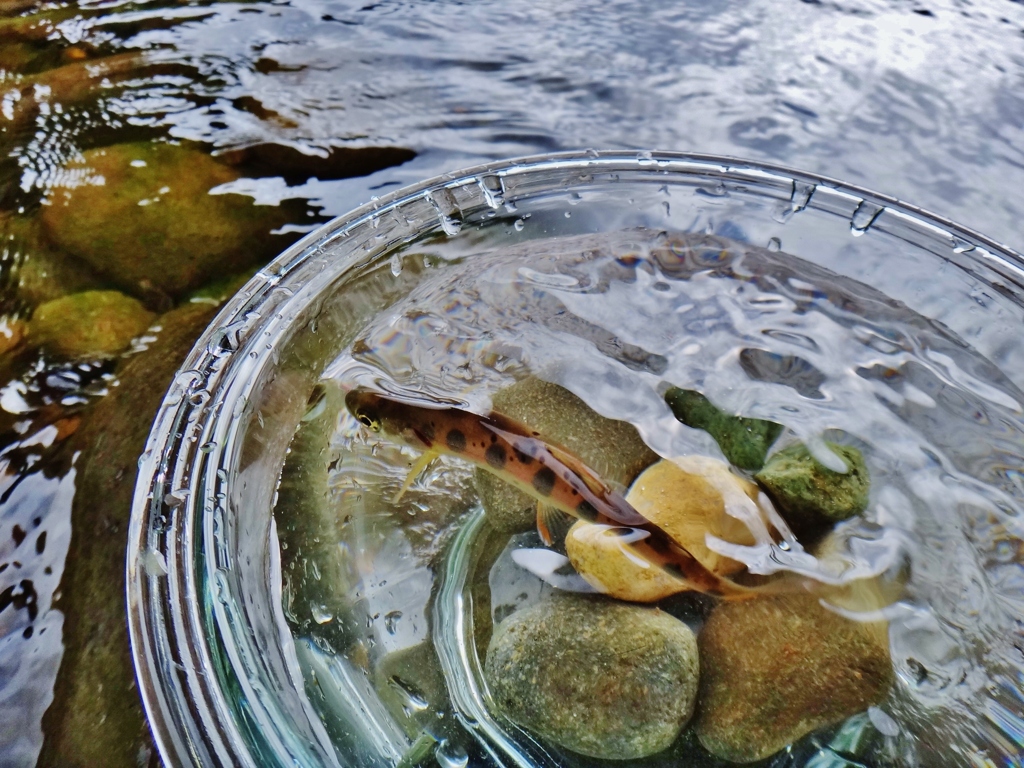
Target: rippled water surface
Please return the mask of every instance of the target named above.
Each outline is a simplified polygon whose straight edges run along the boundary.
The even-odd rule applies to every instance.
[[[835,765],[948,766],[1019,765],[1021,660],[1024,572],[1020,564],[1024,392],[959,337],[871,288],[779,252],[712,237],[636,231],[559,239],[474,254],[461,263],[433,247],[376,270],[347,295],[357,304],[409,270],[419,277],[408,296],[378,313],[327,370],[328,388],[370,387],[434,406],[440,399],[485,414],[494,392],[529,374],[560,383],[604,416],[631,422],[660,456],[721,455],[706,433],[681,427],[662,399],[668,384],[698,389],[731,410],[785,424],[785,441],[836,439],[864,450],[872,482],[868,511],[836,528],[847,581],[860,575],[907,572],[899,599],[871,617],[887,619],[896,681],[886,701],[839,727],[823,729],[764,764],[778,767]],[[493,711],[473,648],[485,649],[494,623],[553,591],[522,566],[542,545],[534,532],[504,536],[482,518],[471,464],[452,458],[433,463],[399,501],[396,496],[416,455],[393,436],[371,434],[334,400],[314,417],[337,429],[330,442],[327,508],[346,511],[338,530],[346,564],[325,586],[314,563],[334,562],[315,538],[286,537],[286,603],[311,681],[331,670],[347,698],[381,703],[366,707],[380,737],[343,741],[342,759],[373,766],[409,748],[400,731],[429,734],[443,750],[475,755],[474,764],[490,764],[480,744],[504,754],[533,754],[541,765],[591,765],[586,759],[548,744],[546,753]],[[784,549],[733,548],[730,553],[756,572],[823,573],[797,542]],[[692,743],[651,761],[723,765]],[[328,723],[350,717],[324,693],[310,695]],[[835,745],[848,730],[866,742],[845,757]],[[581,587],[566,574],[548,581],[558,589]],[[432,675],[446,680],[446,689],[424,684]]]
[[[6,245],[0,265],[0,335],[6,348],[0,366],[0,765],[34,765],[43,745],[43,714],[50,706],[61,658],[92,658],[93,639],[122,631],[116,622],[86,633],[74,615],[74,586],[60,580],[66,567],[97,575],[71,531],[72,508],[99,508],[89,541],[110,541],[104,560],[117,580],[124,517],[102,510],[102,496],[75,499],[76,482],[93,446],[77,429],[116,386],[126,362],[166,331],[168,309],[215,302],[214,282],[244,275],[300,234],[384,191],[486,159],[580,147],[660,148],[729,154],[787,164],[878,189],[960,222],[1020,250],[1024,245],[1024,5],[1015,0],[914,2],[757,0],[736,2],[310,2],[44,3],[4,0],[0,4],[0,218]],[[140,300],[156,323],[151,335],[113,355],[62,355],[18,342],[19,327],[46,301],[88,288],[115,288]],[[125,214],[99,206],[105,189],[131,189],[129,204],[160,211],[190,179],[217,193],[208,207],[239,197],[258,206],[245,227],[269,230],[237,245],[225,265],[204,271],[202,244],[222,235],[207,228],[167,252],[167,231],[192,231],[194,211],[171,208],[171,222],[129,227]],[[95,167],[105,156],[131,159],[130,169],[170,169],[171,178],[149,186]],[[62,229],[53,222],[70,197],[96,201],[99,220]],[[165,155],[119,146],[173,141],[194,159],[174,165]],[[187,252],[200,262],[176,282],[160,283],[164,267]],[[113,720],[104,716],[70,730],[103,732]],[[132,746],[131,763],[155,760],[151,746]],[[130,486],[132,461],[111,481]],[[209,168],[193,158],[212,154],[218,159]],[[104,682],[83,683],[86,698]],[[128,254],[118,261],[103,261],[112,250]]]

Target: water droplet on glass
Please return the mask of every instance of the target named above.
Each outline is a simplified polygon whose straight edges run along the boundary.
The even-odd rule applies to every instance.
[[[201,453],[208,454],[215,450],[217,446],[217,442],[211,441],[203,444],[199,449]]]
[[[438,747],[435,752],[435,759],[441,768],[465,768],[468,764],[468,755],[463,747],[448,740],[444,740]]]
[[[586,157],[593,159],[596,159],[600,157],[600,155],[598,151],[589,147],[585,152]]]
[[[790,201],[793,212],[798,212],[804,209],[809,203],[816,189],[816,185],[797,181],[794,180],[792,188],[791,197]]]
[[[164,497],[164,502],[168,507],[173,508],[183,505],[189,496],[189,489],[185,488],[181,488],[168,492]]]
[[[403,708],[409,713],[426,710],[429,706],[429,702],[424,694],[414,685],[404,680],[396,675],[388,678],[388,685],[401,695]]]
[[[852,236],[859,236],[864,234],[871,226],[884,209],[881,207],[867,201],[862,200],[852,214],[850,221],[850,228]]]
[[[210,393],[205,390],[200,390],[191,394],[188,399],[190,404],[196,407],[203,407],[210,399]]]
[[[391,611],[384,616],[385,628],[389,634],[394,635],[397,630],[397,625],[403,614],[399,611]]]
[[[781,241],[778,237],[773,237],[768,240],[767,246],[767,250],[772,252],[776,252],[780,251],[781,247]]]
[[[954,235],[951,238],[953,249],[955,253],[963,253],[975,250],[975,246],[967,241]]]
[[[152,549],[147,549],[141,560],[144,569],[148,574],[159,577],[166,576],[168,572],[165,556],[160,552]]]
[[[876,706],[872,706],[868,708],[868,716],[872,724],[882,735],[889,737],[894,737],[899,735],[900,730],[898,725],[891,716]]]
[[[311,608],[312,615],[317,624],[323,625],[332,621],[334,617],[333,613],[330,612],[325,605],[314,604]]]
[[[525,227],[525,220],[521,218],[514,222],[513,226],[516,231],[522,231]]]
[[[403,267],[403,262],[400,254],[395,253],[391,258],[389,263],[391,273],[396,277],[401,274]]]
[[[230,604],[230,588],[226,576],[222,570],[218,569],[215,573],[213,581],[214,585],[214,592],[217,599],[221,604],[226,605]]]
[[[444,187],[427,193],[426,197],[437,214],[442,229],[448,237],[460,234],[463,224],[462,219],[462,213],[458,206],[453,193]]]
[[[642,166],[655,164],[653,157],[652,151],[642,151],[637,154],[637,158],[638,164]]]
[[[493,209],[499,208],[505,201],[505,190],[503,181],[500,177],[493,175],[486,175],[479,179],[478,184],[484,196],[486,203]]]

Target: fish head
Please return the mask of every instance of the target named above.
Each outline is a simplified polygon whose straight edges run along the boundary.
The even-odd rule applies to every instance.
[[[417,411],[415,407],[365,389],[358,388],[347,393],[345,400],[346,406],[355,419],[372,432],[385,434],[400,439],[417,448],[428,448],[430,444],[422,435],[420,421],[416,415]]]

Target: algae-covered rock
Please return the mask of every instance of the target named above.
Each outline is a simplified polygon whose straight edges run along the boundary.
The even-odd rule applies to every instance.
[[[755,475],[756,481],[769,493],[781,513],[797,532],[813,530],[847,519],[864,511],[868,503],[869,474],[861,452],[855,447],[826,441],[827,447],[845,462],[848,470],[845,474],[827,468],[813,457],[805,445],[797,444],[786,448],[773,455],[763,469]]]
[[[708,432],[716,441],[727,459],[740,469],[757,470],[762,467],[769,448],[782,432],[783,426],[766,420],[728,415],[717,408],[702,393],[671,386],[664,396],[675,417],[685,425]]]
[[[207,306],[187,306],[160,317],[161,332],[148,350],[126,360],[117,373],[120,384],[90,410],[72,441],[73,452],[83,451],[76,464],[78,473],[72,511],[72,537],[61,582],[61,596],[55,604],[64,614],[63,636],[64,653],[54,690],[54,700],[43,718],[44,742],[38,766],[135,766],[154,750],[138,693],[129,648],[125,591],[125,557],[130,512],[139,456],[143,450],[156,410],[181,361],[214,312]]]
[[[855,622],[823,608],[815,595],[789,595],[720,604],[711,614],[699,635],[701,670],[699,713],[695,726],[700,743],[713,754],[742,764],[766,758],[813,730],[841,720],[883,700],[894,681],[885,624]]]
[[[658,456],[646,446],[633,426],[625,422],[606,418],[596,413],[579,398],[559,385],[531,377],[519,381],[494,395],[492,409],[539,432],[544,440],[562,446],[592,469],[607,482],[625,487],[646,467],[658,460]],[[502,530],[521,531],[529,529],[535,520],[535,500],[486,471],[478,468],[475,477],[475,484],[492,525]]]
[[[90,150],[63,169],[78,185],[55,189],[41,215],[44,229],[50,240],[130,293],[141,296],[156,290],[177,298],[215,277],[240,272],[247,266],[266,261],[288,243],[284,238],[269,236],[270,231],[284,222],[281,208],[253,205],[251,198],[236,194],[209,194],[211,189],[239,178],[237,171],[190,147],[160,143],[140,142]]]
[[[386,654],[373,669],[373,682],[384,704],[409,737],[415,739],[426,725],[436,733],[443,727],[439,715],[449,709],[447,688],[442,670],[432,643],[428,641]]]
[[[708,457],[692,456],[660,461],[647,469],[633,482],[626,499],[640,514],[661,528],[711,571],[722,576],[734,574],[743,568],[743,564],[713,552],[704,544],[708,533],[729,542],[742,545],[753,545],[755,541],[750,529],[737,517],[727,512],[727,505],[738,513],[761,515],[756,501],[759,494],[757,486],[731,472],[725,463]],[[645,566],[626,550],[613,530],[579,521],[571,528],[566,540],[566,552],[578,572],[603,592],[619,599],[643,602],[652,602],[687,589],[686,584],[655,567]]]
[[[343,408],[344,392],[335,380],[325,380],[317,384],[309,400],[309,406],[292,439],[282,471],[273,512],[280,546],[283,600],[286,618],[295,633],[326,641],[337,653],[343,653],[356,635],[349,591],[357,577],[346,562],[346,550],[340,546],[339,515],[329,501],[328,465],[331,460],[330,440],[336,428],[339,411]]]
[[[0,317],[0,355],[4,355],[18,348],[21,344],[25,336],[27,326],[23,321],[7,317]]]
[[[692,714],[698,679],[697,645],[688,626],[659,610],[619,603],[600,597],[563,594],[512,615],[497,627],[486,655],[485,674],[495,705],[512,720],[535,733],[570,750],[590,756],[614,759],[642,758],[670,747]]]
[[[5,262],[10,284],[15,290],[15,296],[7,298],[9,308],[13,303],[18,311],[24,312],[38,305],[71,293],[78,293],[103,287],[102,282],[87,266],[76,260],[67,258],[54,250],[43,237],[39,220],[9,213],[0,213],[0,252]]]
[[[71,358],[114,355],[127,348],[132,339],[144,332],[152,323],[156,316],[144,308],[140,302],[117,291],[88,291],[62,297],[42,304],[35,309],[28,325],[28,342],[60,357]]]

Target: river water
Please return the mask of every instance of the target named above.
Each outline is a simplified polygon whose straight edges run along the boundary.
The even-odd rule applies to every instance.
[[[396,187],[484,160],[583,147],[690,150],[772,161],[839,178],[902,198],[1024,251],[1024,5],[1016,0],[903,2],[899,0],[773,0],[654,2],[425,2],[85,2],[69,5],[0,1],[0,145],[0,215],[29,223],[83,177],[75,164],[81,152],[144,140],[169,140],[229,159],[234,150],[250,148],[239,174],[217,187],[278,208],[277,232],[298,233]],[[21,354],[3,358],[1,406],[3,489],[0,499],[0,765],[34,765],[43,741],[41,726],[62,656],[62,611],[51,606],[69,550],[76,464],[56,453],[70,422],[112,389],[115,364]],[[36,278],[42,288],[30,293],[13,256],[0,263],[0,316],[28,318],[41,299],[81,289],[63,270],[76,259],[57,248],[58,261]],[[138,264],[159,270],[161,257],[146,235],[110,216],[99,232],[126,243]],[[188,290],[151,291],[142,283],[108,270],[106,283],[144,286],[136,292],[155,313],[186,300]]]

